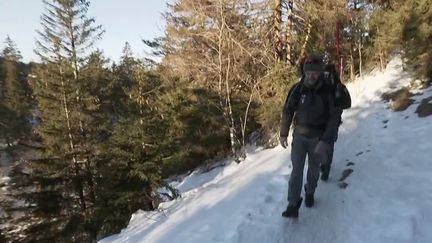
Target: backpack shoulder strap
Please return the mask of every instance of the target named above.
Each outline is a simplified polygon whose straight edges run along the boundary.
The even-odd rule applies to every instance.
[[[288,94],[286,102],[286,105],[292,105],[296,107],[299,101],[300,95],[298,94],[301,94],[303,88],[302,81],[301,79],[300,81],[293,85]]]

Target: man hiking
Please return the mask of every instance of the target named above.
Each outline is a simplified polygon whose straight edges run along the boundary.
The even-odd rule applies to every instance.
[[[305,186],[305,203],[306,207],[312,207],[314,203],[314,195],[320,173],[320,165],[328,162],[330,145],[334,140],[335,134],[339,125],[342,109],[335,106],[333,90],[325,81],[323,60],[320,56],[312,54],[306,58],[303,66],[304,76],[303,80],[295,85],[290,91],[283,108],[280,132],[280,143],[285,149],[288,145],[287,138],[292,121],[294,126],[291,152],[292,170],[289,182],[288,197],[288,205],[286,209],[282,214],[285,217],[298,217],[298,211],[302,201],[301,193],[303,182],[303,174],[306,157],[308,157],[308,161],[307,182]]]

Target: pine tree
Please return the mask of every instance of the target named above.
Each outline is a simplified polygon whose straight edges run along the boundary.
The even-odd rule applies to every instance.
[[[132,48],[130,44],[127,41],[122,51],[122,55],[120,58],[120,68],[123,73],[123,74],[127,77],[128,75],[130,80],[133,74],[133,70],[136,66],[138,63],[138,62],[133,56]],[[131,83],[132,81],[128,82]]]
[[[88,121],[91,122],[87,125],[97,129],[91,133],[96,133],[104,134],[101,139],[105,139],[109,136],[109,132],[120,115],[117,107],[121,96],[116,93],[115,81],[114,74],[109,66],[109,59],[106,58],[101,50],[96,50],[90,54],[87,60],[80,70],[80,81],[82,88],[86,92],[86,96],[93,98],[97,105],[91,113],[93,118]],[[95,137],[99,140],[98,136]]]
[[[390,61],[391,55],[397,53],[401,54],[404,66],[406,68],[413,73],[415,77],[425,81],[429,80],[432,74],[432,70],[429,65],[432,59],[430,48],[430,39],[432,35],[432,31],[430,27],[431,23],[432,9],[430,1],[426,0],[418,1],[407,1],[397,0],[395,1],[372,1],[373,11],[371,19],[369,23],[371,27],[371,37],[372,47],[368,49],[373,62],[378,64],[382,68]]]
[[[120,120],[117,121],[113,129],[113,133],[106,145],[107,159],[100,167],[101,176],[98,182],[100,187],[99,202],[103,208],[99,213],[106,216],[100,233],[118,232],[127,225],[130,215],[138,209],[147,210],[154,210],[159,202],[157,190],[162,185],[161,170],[160,142],[164,139],[165,135],[160,124],[160,118],[156,112],[154,104],[155,97],[160,93],[160,78],[154,71],[146,69],[141,62],[137,60],[129,53],[128,58],[123,58],[119,67],[127,69],[122,71],[128,76],[131,87],[124,87],[128,97],[124,106],[126,110]]]
[[[416,77],[427,82],[432,82],[432,68],[430,64],[432,61],[431,42],[432,36],[432,3],[428,0],[415,1],[411,0],[409,1],[404,1],[402,7],[397,10],[402,26],[402,47],[403,53],[402,57],[406,60],[406,63],[410,71],[414,73]]]
[[[164,136],[160,143],[160,154],[164,156],[162,172],[163,178],[185,173],[199,166],[205,165],[217,156],[225,153],[230,150],[229,135],[227,131],[222,125],[224,122],[224,118],[219,110],[219,100],[217,94],[206,89],[200,88],[187,88],[169,87],[159,98],[157,102],[158,112],[163,118],[157,125],[163,128]]]
[[[100,140],[98,114],[100,105],[98,97],[93,93],[81,73],[82,68],[87,59],[87,51],[101,36],[103,32],[100,26],[94,26],[94,19],[87,17],[89,2],[84,0],[44,0],[46,13],[42,15],[41,21],[42,29],[39,33],[36,52],[44,63],[34,71],[33,85],[38,104],[40,122],[37,131],[42,140],[44,146],[39,159],[33,160],[20,170],[15,170],[15,175],[12,179],[17,187],[22,189],[22,196],[32,206],[27,209],[29,217],[24,222],[29,225],[23,234],[26,240],[43,241],[73,241],[90,242],[96,239],[98,228],[94,221],[95,187],[95,163],[96,157],[92,145]]]
[[[6,46],[3,51],[2,54],[4,59],[9,60],[16,61],[16,62],[21,60],[22,58],[21,52],[20,52],[15,43],[8,35],[5,41]]]
[[[18,49],[12,39],[8,36],[5,41],[6,46],[2,52],[3,61],[2,63],[3,79],[1,90],[0,98],[2,113],[3,113],[0,118],[2,135],[9,146],[16,140],[21,138],[29,132],[30,127],[29,120],[31,103],[28,84],[21,72],[20,62],[22,57]]]
[[[112,85],[113,97],[112,101],[117,113],[126,116],[125,112],[127,112],[127,108],[129,97],[128,93],[130,92],[133,86],[134,82],[133,71],[139,63],[133,55],[133,53],[130,44],[126,42],[118,65],[114,65],[113,68],[114,78],[111,84]]]

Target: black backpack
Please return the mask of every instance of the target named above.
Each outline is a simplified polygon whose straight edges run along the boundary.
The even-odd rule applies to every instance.
[[[327,64],[324,69],[324,78],[326,82],[331,88],[334,91],[335,105],[343,109],[349,109],[351,106],[351,98],[348,90],[344,84],[341,81],[338,74],[337,73],[336,68],[334,64]]]
[[[334,64],[327,64],[324,69],[324,79],[327,85],[330,87],[334,94],[335,104],[338,108],[339,106],[342,110],[351,108],[351,98],[348,90],[344,84],[341,81],[337,73],[336,68]],[[288,94],[288,98],[289,100],[292,94],[296,89],[300,89],[300,94],[303,87],[302,85],[304,76],[302,76],[299,82],[293,85]]]

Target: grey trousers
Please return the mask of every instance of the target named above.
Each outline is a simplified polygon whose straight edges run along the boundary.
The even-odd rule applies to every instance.
[[[333,159],[334,151],[335,142],[331,142],[329,147],[328,156],[328,163],[321,164],[321,172],[325,173],[329,173],[329,171],[330,171]]]
[[[314,193],[316,188],[320,173],[320,162],[315,156],[313,152],[315,148],[318,143],[318,138],[308,138],[295,132],[294,131],[293,136],[291,150],[292,172],[289,181],[288,196],[288,200],[290,205],[296,205],[300,197],[303,183],[303,173],[307,154],[308,158],[308,165],[307,178],[306,189],[307,193]]]

